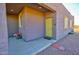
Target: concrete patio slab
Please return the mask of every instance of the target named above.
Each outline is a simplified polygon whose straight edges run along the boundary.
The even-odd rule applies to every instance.
[[[26,42],[22,39],[19,39],[19,40],[15,38],[9,38],[9,55],[29,55],[36,54],[41,51],[48,47],[49,46],[53,43],[56,42],[56,41],[52,39],[50,40],[45,39],[43,38],[32,41]]]

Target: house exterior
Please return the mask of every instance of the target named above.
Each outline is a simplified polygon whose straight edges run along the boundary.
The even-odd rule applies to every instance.
[[[72,16],[70,12],[66,9],[62,3],[33,3],[35,4],[31,3],[27,4],[28,3],[23,4],[19,3],[20,4],[10,3],[11,4],[7,3],[0,3],[0,54],[8,54],[8,37],[15,33],[16,32],[20,31],[18,32],[22,33],[23,40],[27,42],[26,43],[29,41],[38,39],[42,37],[44,37],[46,39],[51,39],[58,40],[64,38],[69,33],[73,31],[74,20],[74,16]]]

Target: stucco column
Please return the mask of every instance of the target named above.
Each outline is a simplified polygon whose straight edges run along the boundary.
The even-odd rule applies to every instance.
[[[0,3],[0,54],[8,54],[8,37],[7,28],[7,24],[6,11],[6,7],[5,3]]]

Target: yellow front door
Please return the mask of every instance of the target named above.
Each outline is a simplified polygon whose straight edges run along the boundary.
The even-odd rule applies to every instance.
[[[53,18],[50,17],[46,18],[45,23],[45,37],[50,37],[50,39],[53,35],[52,24],[52,19]]]

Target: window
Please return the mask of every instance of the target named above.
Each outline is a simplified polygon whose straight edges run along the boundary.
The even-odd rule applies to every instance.
[[[70,20],[70,28],[74,27],[73,26],[73,22],[74,21]]]
[[[67,29],[68,27],[68,17],[66,15],[64,18],[64,29]]]
[[[21,24],[21,19],[19,15],[19,27],[20,29],[22,25]]]
[[[23,11],[21,11],[19,15],[19,28],[23,27],[22,26],[22,23]]]

